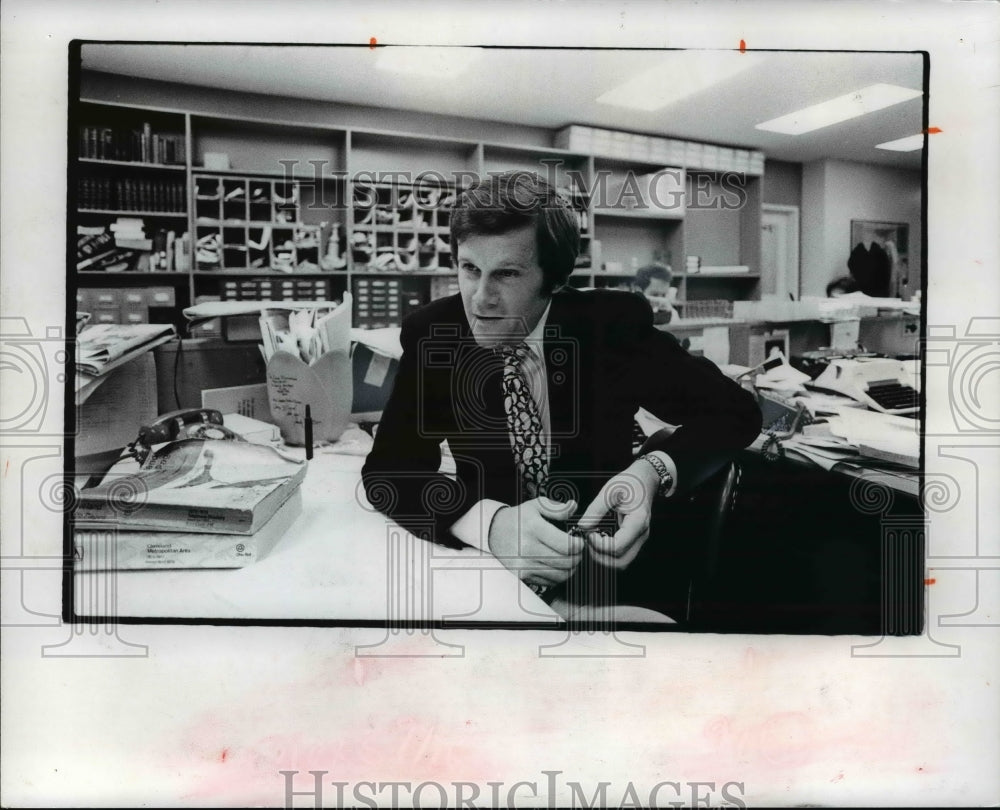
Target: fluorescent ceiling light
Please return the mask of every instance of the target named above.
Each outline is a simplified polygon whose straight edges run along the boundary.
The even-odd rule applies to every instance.
[[[388,46],[380,48],[376,63],[378,69],[404,74],[438,78],[453,78],[462,73],[481,53],[481,48],[457,47]]]
[[[886,84],[875,84],[847,94],[756,125],[756,129],[792,135],[798,135],[838,123],[921,96],[923,92],[903,87]]]
[[[922,149],[924,142],[924,134],[920,133],[891,141],[879,144],[874,148],[892,151],[907,152]]]
[[[707,51],[684,51],[671,54],[660,64],[607,91],[595,100],[599,103],[649,112],[658,110],[668,105],[726,80],[763,61],[759,55],[746,53]]]

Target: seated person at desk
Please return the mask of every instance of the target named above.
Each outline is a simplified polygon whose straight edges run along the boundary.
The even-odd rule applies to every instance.
[[[840,297],[844,295],[858,291],[858,287],[856,282],[852,276],[844,276],[833,280],[826,286],[826,297],[831,298]]]
[[[492,553],[556,609],[557,593],[573,578],[587,582],[586,566],[599,566],[605,572],[642,564],[654,497],[683,493],[712,474],[758,436],[762,418],[753,397],[722,374],[712,362],[688,355],[671,335],[654,328],[649,304],[633,294],[606,290],[578,291],[566,285],[580,247],[577,217],[545,181],[524,171],[489,178],[461,194],[451,214],[451,244],[455,247],[460,293],[434,302],[404,318],[401,333],[403,352],[394,387],[361,475],[371,504],[416,535],[447,544],[460,542]],[[646,456],[632,458],[632,419],[640,406],[678,428]],[[446,439],[458,471],[454,478],[441,472],[441,442]],[[621,603],[636,605],[650,598],[622,593]],[[657,541],[669,542],[670,526],[662,526]],[[603,534],[597,530],[608,516],[616,524]]]
[[[655,263],[638,268],[632,287],[633,291],[645,296],[653,309],[654,317],[654,324],[658,325],[677,320],[679,316],[671,303],[672,289],[671,285],[672,275],[670,268],[661,264]]]

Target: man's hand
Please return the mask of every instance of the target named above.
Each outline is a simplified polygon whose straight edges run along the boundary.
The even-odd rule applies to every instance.
[[[525,582],[538,585],[555,585],[567,580],[580,561],[585,543],[581,537],[573,536],[549,521],[566,521],[576,509],[576,502],[561,503],[545,498],[536,498],[514,507],[503,507],[497,511],[490,526],[488,544],[491,552],[509,569],[513,571]]]
[[[638,459],[627,469],[607,481],[598,495],[587,508],[577,527],[587,533],[586,538],[590,546],[592,558],[598,563],[614,568],[625,568],[635,559],[649,535],[651,508],[660,482],[657,473],[647,461]],[[617,516],[618,529],[613,536],[594,531],[609,510]]]

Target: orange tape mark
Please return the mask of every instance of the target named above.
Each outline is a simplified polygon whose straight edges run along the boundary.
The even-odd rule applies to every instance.
[[[377,41],[376,37],[371,37],[369,41],[369,45],[370,49],[374,50],[375,49],[377,45]]]
[[[741,53],[745,53],[746,51],[746,46],[745,41],[741,38],[739,45],[740,54]]]
[[[942,132],[942,129],[938,127],[929,127],[926,131],[927,134],[938,134]]]

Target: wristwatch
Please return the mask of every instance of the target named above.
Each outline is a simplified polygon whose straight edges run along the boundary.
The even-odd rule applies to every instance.
[[[674,483],[674,478],[663,461],[658,457],[652,454],[646,454],[640,457],[649,463],[654,469],[659,477],[659,485],[657,493],[660,497],[666,497],[669,492],[673,489]]]

